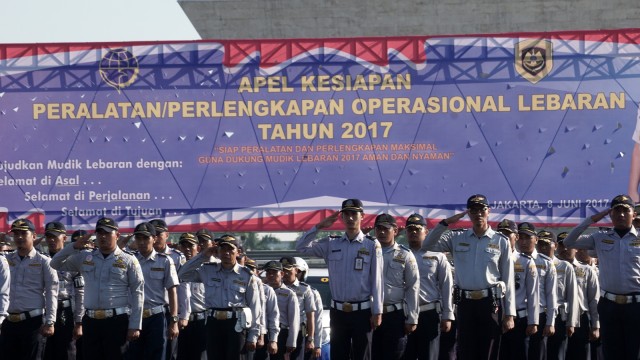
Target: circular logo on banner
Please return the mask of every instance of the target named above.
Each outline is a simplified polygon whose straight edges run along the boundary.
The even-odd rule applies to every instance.
[[[139,65],[137,60],[131,52],[123,48],[119,48],[110,50],[105,54],[100,62],[99,71],[101,78],[110,86],[119,91],[124,88],[130,85],[136,80],[139,70]]]

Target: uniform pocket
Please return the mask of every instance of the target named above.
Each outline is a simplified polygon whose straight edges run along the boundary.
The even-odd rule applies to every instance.
[[[150,275],[151,279],[161,280],[165,278],[164,277],[165,272],[163,271],[150,271]]]
[[[342,251],[337,251],[335,252],[331,252],[328,257],[329,261],[341,261],[343,257]]]

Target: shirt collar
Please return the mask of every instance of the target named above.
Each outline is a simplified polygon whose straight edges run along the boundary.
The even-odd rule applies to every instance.
[[[539,254],[538,253],[536,249],[534,248],[533,252],[532,252],[531,256],[533,259],[537,259]]]
[[[152,250],[148,257],[144,257],[139,251],[138,254],[139,254],[141,259],[139,260],[148,260],[155,261],[158,253],[152,247]]]
[[[365,236],[361,230],[358,235],[355,237],[353,241],[357,241],[361,243],[363,242]],[[346,233],[347,232],[345,232],[342,238],[346,241],[350,241]]]
[[[479,239],[486,236],[487,237],[491,238],[494,236],[495,232],[491,227],[492,226],[488,226],[487,230],[479,237],[476,236],[474,231],[471,227],[468,231],[471,236],[476,237]]]
[[[623,237],[625,237],[630,234],[634,235],[634,237],[636,237],[638,236],[638,232],[636,228],[633,226],[631,226],[631,230]],[[609,232],[609,235],[612,235],[610,236],[617,235],[619,239],[620,238],[618,234],[614,228],[611,228]]]

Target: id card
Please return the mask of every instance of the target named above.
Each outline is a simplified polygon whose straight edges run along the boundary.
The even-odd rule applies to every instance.
[[[360,256],[359,256],[355,258],[354,265],[354,269],[357,270],[363,270],[364,259]]]

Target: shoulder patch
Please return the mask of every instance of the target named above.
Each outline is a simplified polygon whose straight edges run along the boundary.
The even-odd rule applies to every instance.
[[[495,233],[506,240],[509,240],[507,236],[501,233],[496,231]]]
[[[539,253],[539,256],[544,259],[548,261],[552,261],[553,260],[549,257],[541,253]]]

